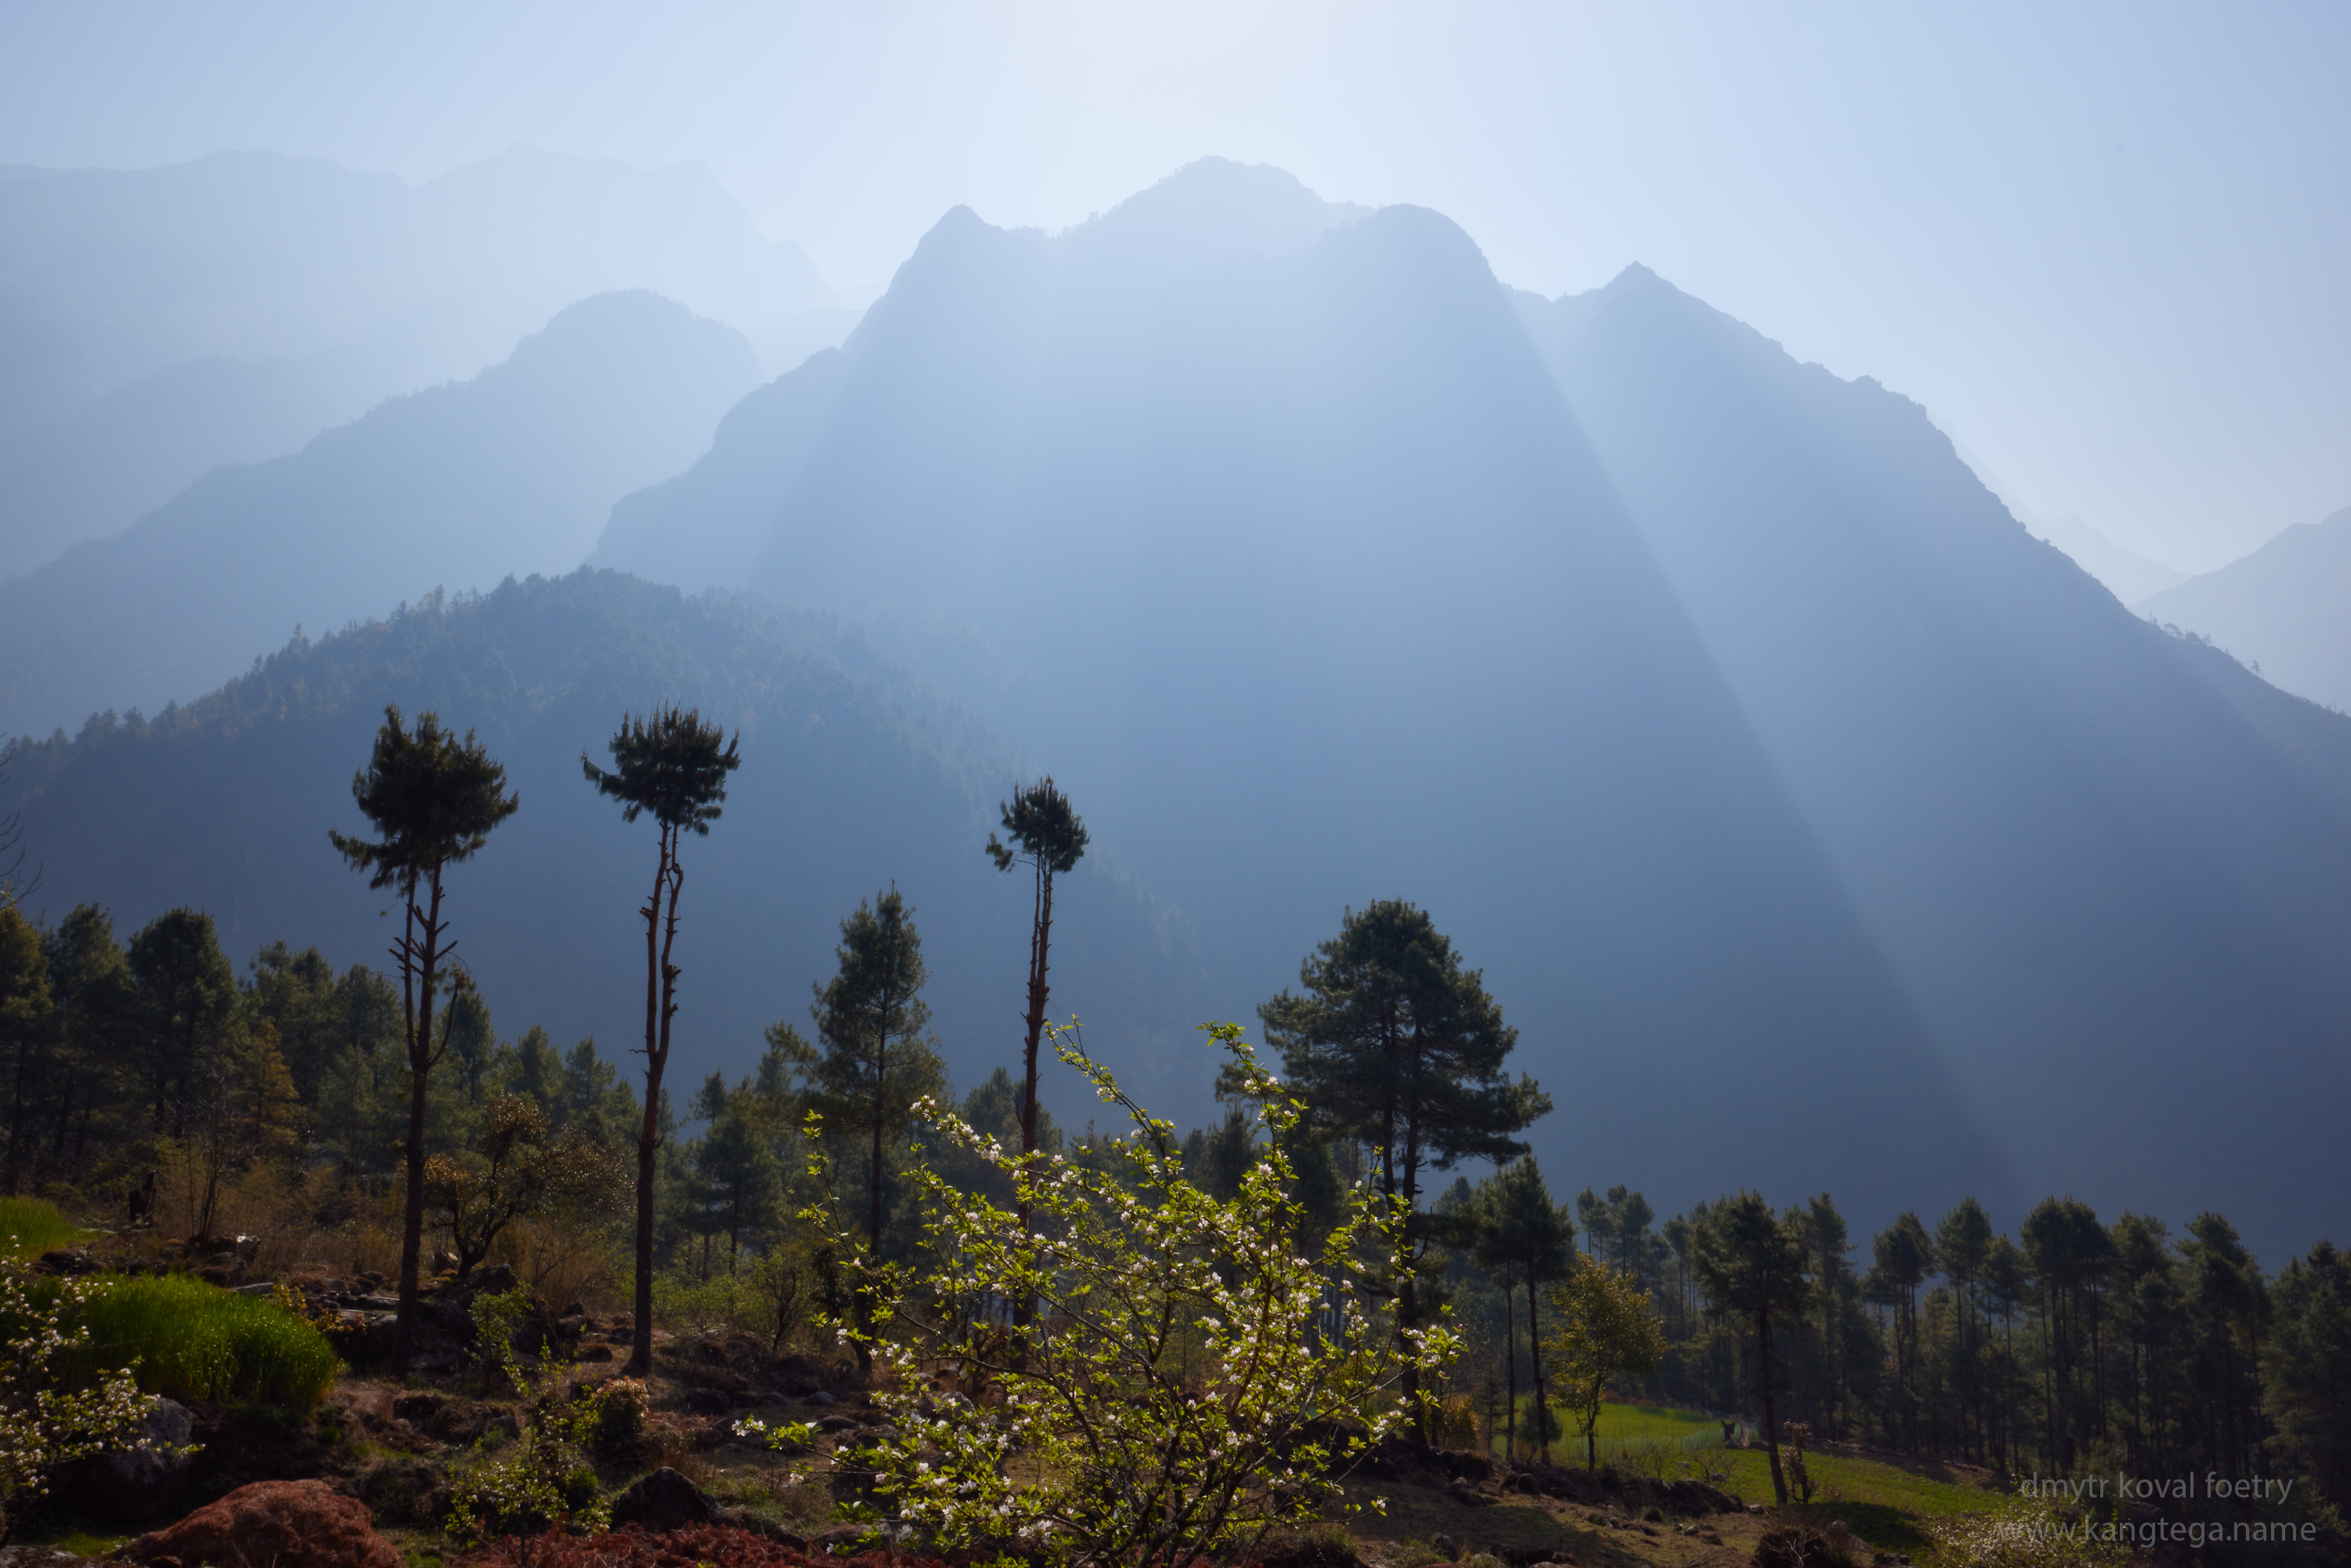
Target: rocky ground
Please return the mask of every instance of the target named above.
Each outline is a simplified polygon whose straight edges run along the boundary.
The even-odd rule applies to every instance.
[[[49,1507],[27,1521],[23,1539],[53,1544],[12,1548],[0,1568],[73,1568],[73,1559],[106,1554],[164,1568],[434,1568],[456,1552],[444,1531],[455,1476],[520,1433],[530,1409],[474,1345],[470,1298],[512,1283],[493,1271],[462,1288],[440,1279],[424,1302],[420,1338],[404,1371],[388,1365],[394,1301],[378,1276],[303,1275],[294,1282],[351,1368],[317,1409],[300,1417],[246,1407],[161,1412],[157,1436],[199,1445],[194,1457],[174,1467],[115,1458],[88,1463],[62,1478]],[[745,1336],[656,1337],[643,1433],[592,1454],[598,1482],[615,1500],[616,1535],[572,1547],[492,1548],[475,1556],[529,1568],[661,1568],[720,1563],[774,1568],[865,1556],[859,1529],[837,1519],[834,1506],[861,1482],[852,1456],[883,1423],[850,1364],[782,1356]],[[1385,1499],[1384,1513],[1364,1507],[1343,1525],[1267,1543],[1270,1568],[1423,1568],[1458,1559],[1476,1568],[1532,1568],[1532,1564],[1869,1563],[1874,1555],[1855,1539],[1827,1540],[1706,1485],[1505,1464],[1483,1456],[1399,1444],[1384,1450],[1347,1485],[1351,1504]],[[559,1400],[616,1374],[628,1354],[632,1322],[573,1309],[533,1315],[514,1338],[545,1373],[535,1396]],[[785,1457],[746,1435],[747,1418],[814,1427],[814,1450]],[[216,1264],[224,1288],[239,1288],[234,1262]]]

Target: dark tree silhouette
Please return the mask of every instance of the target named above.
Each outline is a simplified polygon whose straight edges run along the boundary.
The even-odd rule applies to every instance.
[[[42,877],[38,868],[28,877],[23,872],[27,854],[23,843],[24,833],[20,812],[13,811],[0,816],[0,906],[14,907],[37,891]],[[0,743],[0,787],[5,787],[19,742],[13,737]]]
[[[1507,1325],[1510,1296],[1520,1283],[1527,1287],[1535,1413],[1534,1444],[1547,1461],[1552,1423],[1545,1397],[1538,1303],[1542,1284],[1566,1277],[1575,1266],[1573,1226],[1562,1206],[1553,1203],[1534,1158],[1529,1155],[1502,1166],[1479,1190],[1476,1217],[1475,1254],[1479,1264],[1494,1276],[1505,1291]],[[1510,1389],[1512,1405],[1510,1446],[1515,1449],[1516,1364],[1510,1355]]]
[[[639,1145],[633,1338],[628,1373],[640,1377],[651,1370],[656,1163],[661,1141],[661,1088],[670,1048],[679,967],[672,962],[684,873],[678,851],[684,832],[706,837],[710,823],[721,817],[727,775],[739,765],[737,739],[727,738],[719,726],[703,724],[698,713],[674,706],[636,719],[625,714],[609,746],[616,768],[608,773],[581,754],[582,773],[601,794],[622,802],[624,822],[650,811],[658,826],[657,866],[649,899],[640,912],[645,923],[647,977],[643,1052],[646,1058],[646,1085]]]
[[[1088,835],[1081,819],[1049,775],[1037,784],[1017,790],[1012,800],[1000,805],[1001,826],[1013,841],[1008,846],[992,832],[987,849],[999,870],[1008,872],[1019,863],[1032,867],[1035,888],[1023,1056],[1024,1076],[1019,1118],[1021,1155],[1033,1155],[1039,1146],[1038,1056],[1049,1002],[1049,960],[1054,877],[1071,870],[1086,851]],[[1014,1303],[1015,1332],[1027,1328],[1034,1303],[1024,1297]],[[1029,1223],[1029,1205],[1024,1196],[1017,1204],[1022,1227]]]
[[[1899,1396],[1906,1442],[1917,1444],[1918,1417],[1917,1381],[1920,1356],[1917,1306],[1919,1287],[1938,1268],[1932,1239],[1917,1214],[1906,1212],[1873,1239],[1873,1265],[1865,1285],[1865,1294],[1892,1312],[1895,1385]]]
[[[1777,1503],[1786,1505],[1789,1490],[1781,1461],[1777,1400],[1784,1373],[1774,1338],[1779,1327],[1802,1312],[1809,1299],[1804,1245],[1792,1225],[1784,1224],[1757,1193],[1744,1191],[1719,1200],[1694,1236],[1695,1260],[1700,1286],[1720,1310],[1744,1317],[1756,1340],[1756,1390],[1761,1402],[1770,1468]]]
[[[930,1010],[918,996],[928,976],[919,939],[902,895],[892,886],[841,923],[838,973],[831,982],[816,988],[812,1014],[824,1051],[810,1071],[828,1123],[868,1137],[870,1147],[867,1243],[870,1255],[880,1258],[883,1239],[885,1155],[889,1143],[912,1124],[914,1103],[945,1088],[945,1074],[926,1030]],[[871,1370],[870,1351],[860,1342],[856,1347],[861,1369]],[[860,1313],[870,1313],[871,1302],[861,1294]]]
[[[1511,1082],[1501,1068],[1517,1038],[1483,987],[1480,972],[1463,968],[1448,940],[1417,906],[1385,900],[1346,915],[1339,937],[1321,945],[1301,968],[1304,997],[1284,992],[1259,1009],[1270,1042],[1281,1051],[1290,1089],[1307,1104],[1314,1129],[1368,1144],[1378,1161],[1383,1194],[1407,1216],[1405,1238],[1395,1265],[1399,1334],[1412,1333],[1423,1321],[1414,1274],[1428,1234],[1426,1217],[1417,1214],[1422,1168],[1448,1169],[1465,1156],[1504,1161],[1526,1151],[1512,1136],[1552,1108],[1549,1098],[1526,1076]],[[1417,1395],[1417,1375],[1407,1367],[1403,1392],[1408,1401]]]
[[[394,887],[404,904],[402,934],[390,950],[401,975],[403,1026],[411,1076],[411,1108],[405,1147],[405,1196],[399,1298],[400,1355],[404,1361],[416,1313],[419,1256],[425,1199],[424,1135],[430,1072],[448,1046],[433,1039],[433,1014],[444,963],[454,950],[442,913],[446,869],[476,854],[492,831],[518,809],[518,797],[505,792],[506,770],[487,755],[469,730],[461,743],[429,712],[420,715],[413,733],[405,728],[398,707],[387,706],[368,768],[353,777],[352,797],[381,837],[373,842],[329,831],[330,840],[353,869],[371,873],[370,888]]]

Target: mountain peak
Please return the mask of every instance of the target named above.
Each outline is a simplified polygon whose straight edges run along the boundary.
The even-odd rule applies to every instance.
[[[1224,261],[1245,258],[1270,259],[1303,251],[1330,231],[1370,214],[1367,206],[1325,201],[1287,172],[1269,164],[1248,164],[1219,157],[1203,157],[1059,237],[1071,262],[1083,270],[1168,276]]]

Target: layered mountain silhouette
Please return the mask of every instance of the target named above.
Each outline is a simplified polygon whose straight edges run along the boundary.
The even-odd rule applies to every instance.
[[[17,755],[8,787],[47,866],[41,898],[54,916],[83,899],[103,900],[131,927],[182,903],[209,909],[236,962],[275,938],[319,946],[341,962],[377,962],[395,931],[382,894],[340,864],[327,831],[365,831],[349,790],[389,702],[473,731],[507,769],[522,808],[448,883],[455,950],[510,1035],[540,1022],[561,1041],[593,1034],[614,1058],[642,1040],[643,941],[635,914],[653,870],[653,824],[630,825],[581,779],[582,751],[601,761],[622,713],[679,701],[738,730],[742,762],[711,835],[686,843],[674,1085],[755,1061],[764,1027],[782,1019],[810,1033],[810,985],[831,976],[841,919],[894,882],[911,903],[933,977],[925,993],[951,1071],[967,1089],[1017,1053],[1027,957],[1027,884],[996,872],[983,851],[994,810],[1020,766],[1014,749],[927,692],[833,620],[722,598],[696,600],[608,572],[506,583],[489,595],[431,599],[387,621],[288,646],[214,695],[152,719],[102,718]],[[1209,1054],[1177,1020],[1196,1012],[1196,966],[1182,924],[1111,866],[1116,845],[1101,844],[1058,889],[1056,1008],[1083,1011],[1092,1045],[1124,1059],[1198,1068]],[[1085,1093],[1057,1093],[1055,1109],[1081,1125],[1098,1109]]]
[[[2328,1228],[2351,1157],[2335,1130],[2351,1074],[2351,721],[2274,688],[2210,644],[2150,624],[2007,512],[1915,405],[1873,382],[1839,381],[1636,267],[1593,293],[1549,301],[1505,289],[1462,231],[1434,212],[1326,204],[1280,171],[1207,161],[1065,235],[999,229],[961,208],[941,219],[849,339],[737,402],[705,455],[611,506],[592,564],[722,596],[666,605],[731,629],[780,603],[818,607],[830,657],[853,645],[929,725],[966,709],[1059,779],[1137,887],[1128,930],[1176,910],[1198,940],[1196,987],[1140,937],[1057,956],[1056,1001],[1121,1034],[1113,1061],[1183,1118],[1207,1115],[1207,1062],[1183,1041],[1201,1017],[1249,1018],[1354,905],[1400,896],[1429,908],[1521,1030],[1517,1058],[1561,1105],[1533,1136],[1555,1185],[1628,1181],[1667,1210],[1743,1186],[1784,1200],[1827,1188],[1864,1227],[1977,1194],[2004,1227],[2046,1192],[2172,1217],[2223,1208],[2265,1252],[2302,1247]],[[841,832],[904,844],[858,862],[865,880],[959,855],[990,789],[885,789],[872,773],[752,846],[781,883]],[[528,690],[666,694],[680,665],[662,643],[572,631],[515,677]],[[466,714],[478,679],[402,652],[448,612],[332,644],[379,689]],[[726,713],[771,712],[726,646],[712,632],[684,685]],[[820,705],[788,732],[761,728],[774,767],[838,768],[841,726]],[[100,726],[69,747],[77,794],[103,795],[125,727]],[[138,913],[163,893],[111,862],[79,883]],[[511,987],[560,984],[571,948],[515,949]],[[707,984],[768,995],[752,955],[730,949]],[[244,730],[220,729],[218,776],[265,765]],[[527,583],[461,610],[495,622],[551,589]],[[477,511],[481,569],[434,581],[490,583],[497,523]],[[334,747],[358,756],[369,720],[355,700]],[[848,879],[795,918],[835,920]],[[984,937],[1017,941],[1017,911]]]
[[[762,239],[739,204],[698,164],[653,172],[518,148],[413,188],[392,177],[265,153],[225,153],[168,168],[128,172],[12,169],[0,181],[0,577],[23,572],[76,541],[118,530],[217,465],[277,457],[390,396],[478,372],[564,307],[596,293],[647,287],[747,333],[775,371],[836,340],[854,318],[794,246]]]
[[[2052,518],[2032,517],[2011,506],[2011,511],[2029,530],[2062,550],[2127,605],[2188,580],[2191,574],[2129,550],[2073,513]]]
[[[103,708],[155,708],[215,686],[299,626],[331,630],[435,590],[491,586],[506,576],[570,570],[591,545],[615,497],[687,464],[706,446],[716,419],[758,380],[755,357],[739,334],[647,293],[605,295],[572,307],[478,379],[399,398],[271,463],[219,469],[121,534],[82,545],[26,576],[0,584],[0,728],[40,734]]]
[[[1809,367],[1636,267],[1597,293],[1545,302],[1499,287],[1468,237],[1434,213],[1331,209],[1277,172],[1207,162],[1061,237],[944,218],[843,348],[747,400],[695,470],[617,507],[597,559],[659,578],[742,584],[841,609],[1031,747],[1091,810],[1123,826],[1139,872],[1196,920],[1219,1008],[1242,1015],[1365,899],[1415,897],[1454,936],[1522,1028],[1521,1061],[1570,1104],[1536,1145],[1558,1165],[1687,1200],[1732,1186],[1864,1193],[1894,1207],[2064,1192],[2171,1213],[2224,1206],[2280,1244],[2317,1234],[2326,1183],[2351,1172],[2327,1125],[2343,1092],[2351,914],[2351,727],[2147,624],[2006,512],[1907,399]]]
[[[2139,600],[2138,611],[2205,637],[2259,667],[2262,675],[2278,686],[2339,710],[2351,709],[2351,508],[2345,508],[2316,524],[2293,526],[2241,560]]]

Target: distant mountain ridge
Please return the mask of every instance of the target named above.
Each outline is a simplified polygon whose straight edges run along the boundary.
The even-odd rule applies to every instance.
[[[2206,636],[2254,665],[2273,684],[2340,711],[2351,710],[2351,508],[2341,509],[2315,524],[2294,525],[2238,561],[2137,601],[2139,612]]]
[[[2127,605],[2187,580],[2192,574],[2131,551],[2071,513],[2053,519],[2015,514],[2030,529],[2070,556]]]
[[[392,176],[265,153],[223,153],[166,169],[19,171],[0,185],[0,577],[23,572],[75,541],[118,530],[219,465],[277,457],[390,396],[478,372],[564,307],[597,293],[647,287],[747,333],[779,370],[839,338],[855,316],[794,246],[760,237],[738,203],[697,164],[651,172],[519,147],[412,188]]]
[[[756,360],[739,334],[647,293],[607,295],[570,308],[481,377],[395,400],[310,442],[299,454],[254,466],[221,468],[120,535],[83,545],[26,577],[0,584],[0,727],[42,734],[100,710],[191,699],[246,666],[257,650],[302,626],[332,630],[434,590],[489,587],[507,575],[568,571],[586,554],[615,497],[694,460],[722,413],[757,382]]]

